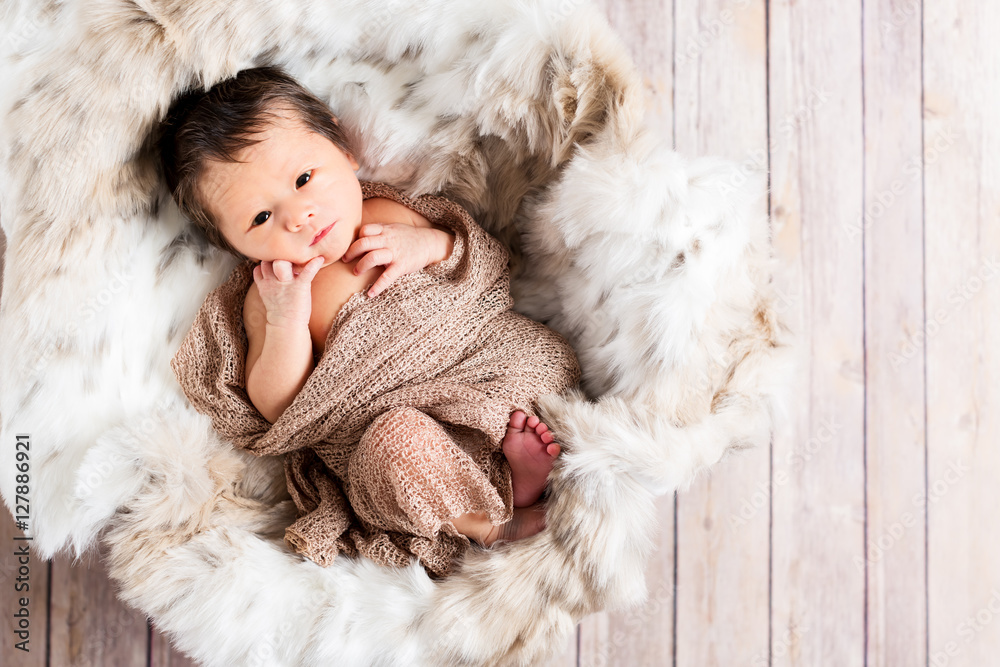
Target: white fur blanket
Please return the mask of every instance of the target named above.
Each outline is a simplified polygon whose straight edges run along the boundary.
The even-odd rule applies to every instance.
[[[592,6],[564,0],[465,2],[458,0],[18,0],[1,4],[0,216],[8,241],[0,314],[0,491],[12,514],[17,487],[13,445],[16,433],[31,435],[29,535],[43,559],[69,547],[79,554],[103,539],[123,600],[145,611],[179,648],[207,665],[530,664],[544,657],[588,612],[638,603],[646,591],[642,572],[655,538],[654,496],[682,488],[731,449],[767,443],[786,349],[771,290],[767,218],[756,214],[764,180],[722,160],[681,158],[643,129],[641,84],[619,41]],[[190,85],[209,85],[241,68],[279,63],[332,105],[361,146],[362,178],[392,183],[412,195],[438,191],[458,201],[512,250],[515,308],[566,335],[580,356],[584,391],[540,400],[542,416],[565,445],[553,474],[546,530],[534,537],[469,555],[458,574],[434,584],[417,563],[398,571],[344,558],[325,569],[292,553],[282,542],[283,529],[295,518],[278,458],[255,458],[225,445],[183,399],[168,364],[207,292],[227,276],[235,261],[208,247],[177,213],[158,174],[147,138],[174,96]]]

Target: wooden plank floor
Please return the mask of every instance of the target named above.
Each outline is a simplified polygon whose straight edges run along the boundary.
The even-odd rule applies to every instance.
[[[789,416],[779,427],[770,446],[732,457],[679,496],[661,498],[659,549],[647,567],[649,602],[635,610],[588,616],[551,666],[668,665],[984,667],[1000,663],[1000,404],[1000,39],[1000,4],[989,0],[876,0],[835,3],[775,0],[603,0],[600,4],[634,55],[650,97],[648,121],[686,155],[718,154],[770,172],[769,210],[781,269],[776,277],[782,311],[799,336],[802,361]],[[0,608],[0,664],[13,666],[72,665],[189,665],[143,617],[117,602],[97,557],[74,567],[67,557],[31,564],[31,653],[14,650],[15,528],[6,513],[0,520]]]

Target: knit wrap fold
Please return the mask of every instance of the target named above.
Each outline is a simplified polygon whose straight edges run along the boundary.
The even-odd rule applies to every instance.
[[[471,542],[451,525],[444,507],[486,512],[494,524],[510,519],[512,508],[510,471],[500,448],[511,412],[517,409],[536,415],[538,396],[563,391],[581,379],[577,358],[565,339],[554,331],[513,311],[509,289],[508,252],[456,203],[430,194],[411,199],[388,185],[362,182],[363,198],[384,197],[400,203],[456,233],[450,258],[399,278],[373,299],[363,289],[351,296],[334,319],[323,352],[300,392],[272,426],[257,410],[245,391],[245,365],[248,346],[242,315],[255,263],[248,260],[236,266],[227,280],[208,294],[170,365],[182,389],[194,408],[210,417],[217,432],[235,446],[259,455],[283,455],[288,488],[300,518],[286,529],[285,540],[296,551],[326,567],[339,552],[349,556],[364,555],[386,566],[405,566],[415,555],[433,576],[445,576]],[[415,408],[437,422],[451,440],[456,464],[442,477],[440,466],[391,484],[374,482],[377,470],[353,457],[359,444],[379,417],[404,408]],[[406,501],[416,487],[433,484],[441,501],[433,516],[412,516],[412,530],[387,530],[370,507],[352,507],[348,498],[397,493],[393,501]],[[470,497],[460,488],[470,485],[490,490],[475,503],[464,505],[456,499]],[[471,477],[467,456],[475,463]],[[426,526],[439,527],[433,535]]]

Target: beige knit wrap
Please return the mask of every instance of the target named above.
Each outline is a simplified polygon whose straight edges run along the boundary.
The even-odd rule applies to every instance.
[[[239,264],[224,284],[209,293],[170,365],[193,408],[209,416],[220,436],[257,455],[283,455],[289,492],[299,511],[299,519],[286,529],[285,540],[296,551],[326,567],[338,553],[366,556],[388,566],[404,566],[415,555],[433,576],[445,576],[471,543],[447,520],[466,511],[486,512],[495,525],[512,517],[511,473],[500,448],[511,412],[517,409],[536,415],[538,396],[562,391],[579,381],[580,371],[575,354],[561,335],[511,310],[507,250],[474,222],[462,207],[444,198],[427,195],[411,199],[387,185],[362,182],[363,197],[385,197],[403,204],[456,233],[450,258],[402,277],[373,299],[362,290],[351,296],[334,320],[321,357],[298,395],[272,426],[249,401],[245,388],[246,337],[242,319],[243,301],[252,281],[253,261]]]

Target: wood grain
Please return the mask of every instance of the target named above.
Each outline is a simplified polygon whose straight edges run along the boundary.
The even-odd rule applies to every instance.
[[[996,2],[926,0],[923,13],[925,218],[926,286],[925,350],[926,356],[928,466],[927,470],[929,659],[932,665],[971,667],[997,664],[1000,647],[1000,490],[1000,385],[1000,190],[1000,45],[997,38],[1000,10]]]
[[[166,635],[159,632],[153,623],[151,630],[152,631],[151,642],[150,667],[197,667],[199,663],[189,658],[171,645]]]
[[[915,638],[926,637],[925,516],[924,506],[913,501],[925,491],[924,360],[911,346],[924,321],[923,303],[922,176],[920,165],[922,131],[920,58],[921,27],[917,10],[906,13],[907,3],[882,0],[864,3],[864,81],[865,193],[863,213],[842,227],[848,240],[864,239],[864,291],[865,315],[867,531],[864,558],[854,562],[867,573],[867,664],[871,667],[926,664],[926,646]]]
[[[865,571],[854,563],[863,556],[865,535],[864,406],[865,402],[862,237],[848,238],[842,227],[856,219],[863,205],[861,2],[831,4],[775,0],[769,8],[769,123],[771,166],[771,205],[782,272],[775,280],[782,293],[790,295],[789,322],[798,331],[804,363],[799,371],[791,420],[781,426],[774,439],[772,513],[771,665],[863,665],[865,661]]]
[[[149,633],[145,615],[126,606],[117,599],[113,583],[108,578],[100,559],[102,551],[92,551],[85,554],[81,562],[73,564],[68,556],[58,555],[52,561],[51,636],[51,664],[71,666],[133,667],[147,664]]]
[[[628,50],[642,78],[647,104],[645,120],[650,128],[658,136],[669,142],[673,139],[673,72],[674,28],[673,21],[674,5],[673,0],[596,0],[595,4],[604,12],[612,28],[619,34]]]
[[[17,528],[12,515],[3,510],[0,520],[0,542],[3,546],[0,556],[0,609],[4,619],[0,623],[0,664],[10,667],[47,667],[48,605],[50,585],[49,562],[39,559],[30,546],[31,542],[17,539],[25,536],[25,532]],[[27,601],[27,629],[20,628],[22,618],[15,618],[15,614],[21,614],[21,597]],[[23,563],[16,553],[25,544],[29,545],[28,563]],[[23,644],[24,651],[15,646],[25,640],[14,633],[22,630],[27,632],[27,643]],[[30,522],[27,536],[31,537]]]

